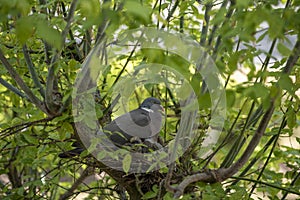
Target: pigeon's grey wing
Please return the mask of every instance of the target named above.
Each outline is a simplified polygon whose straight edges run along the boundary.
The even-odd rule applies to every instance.
[[[136,109],[117,118],[115,121],[117,125],[121,130],[122,132],[134,137],[143,138],[147,138],[152,136],[151,122],[151,118],[148,112],[142,109]]]
[[[153,137],[157,135],[160,131],[162,127],[162,115],[158,110],[157,112],[149,113],[150,118],[150,122],[151,136],[149,137]]]
[[[104,132],[110,139],[110,140],[116,144],[121,145],[123,145],[129,141],[132,136],[129,135],[124,132],[120,129],[116,123],[116,121],[112,121],[111,123],[107,125],[103,128]]]

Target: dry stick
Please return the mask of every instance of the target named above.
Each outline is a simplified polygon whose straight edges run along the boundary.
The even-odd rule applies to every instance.
[[[16,82],[19,86],[25,93],[30,101],[34,104],[41,110],[45,113],[48,114],[49,114],[42,101],[36,96],[34,94],[30,88],[28,87],[24,81],[15,70],[8,61],[5,57],[1,49],[0,50],[0,59],[6,69],[10,74],[11,76]]]
[[[54,90],[56,89],[56,84],[55,86],[56,78],[55,73],[56,63],[61,54],[61,50],[56,50],[54,55],[52,58],[50,66],[47,77],[46,88],[46,96],[45,101],[48,109],[53,112],[55,113],[50,113],[56,115],[55,110],[57,110],[57,105],[53,97]],[[68,32],[69,32],[76,8],[77,6],[78,0],[73,0],[71,4],[69,14],[67,18],[67,24],[63,31],[62,32],[62,46],[64,46],[65,40]]]
[[[177,187],[171,187],[176,190],[174,197],[176,198],[180,197],[183,193],[185,188],[191,183],[200,181],[207,182],[221,182],[232,176],[240,170],[245,164],[248,161],[254,150],[259,143],[265,131],[275,109],[275,104],[276,100],[280,97],[281,91],[279,90],[276,95],[271,99],[270,106],[264,115],[260,123],[258,128],[249,144],[243,154],[237,162],[232,165],[228,168],[222,168],[189,176],[182,181]],[[300,40],[298,40],[294,48],[293,53],[288,59],[285,67],[283,70],[283,74],[289,74],[299,58],[300,54]]]

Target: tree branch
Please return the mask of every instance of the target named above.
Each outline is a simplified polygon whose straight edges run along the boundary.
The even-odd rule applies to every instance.
[[[8,170],[8,176],[13,188],[18,188],[22,186],[22,181],[17,168],[13,163],[16,159],[17,153],[18,155],[19,147],[15,147],[12,151],[11,153],[11,157],[9,161],[9,162],[6,167]]]
[[[275,109],[275,104],[276,100],[280,97],[281,92],[280,88],[277,93],[270,101],[270,105],[260,122],[259,126],[253,137],[240,159],[228,168],[221,168],[207,172],[200,173],[186,177],[178,186],[172,188],[176,191],[174,195],[176,199],[183,194],[184,190],[189,184],[200,181],[205,182],[221,182],[231,177],[241,169],[249,159],[256,147],[259,143],[263,135],[272,116]],[[286,65],[281,73],[289,74],[299,58],[300,54],[300,40],[297,40],[292,55],[288,59]]]
[[[41,97],[45,97],[45,92],[43,87],[40,82],[38,78],[38,76],[34,67],[34,64],[33,64],[31,59],[26,45],[23,45],[23,51],[24,57],[28,67],[30,73],[34,83],[35,84],[38,89],[39,87],[39,93],[43,96]]]
[[[206,39],[208,31],[209,24],[210,18],[209,12],[210,12],[212,8],[212,4],[213,3],[209,2],[207,4],[206,2],[205,9],[206,7],[205,11],[204,20],[205,18],[205,23],[203,23],[203,27],[201,33],[200,45],[204,47],[206,42]]]
[[[1,84],[9,90],[21,97],[23,98],[27,98],[25,99],[29,100],[27,96],[15,87],[0,77],[0,84]]]
[[[166,17],[166,22],[169,23],[169,21],[173,15],[175,11],[178,6],[180,1],[179,0],[175,0],[177,1],[173,4],[175,5],[173,6],[168,14],[167,19]],[[166,25],[164,23],[161,28],[162,29],[164,29]]]
[[[0,140],[3,140],[7,137],[15,133],[20,132],[20,131],[32,126],[40,123],[43,122],[47,123],[48,122],[52,120],[54,118],[52,117],[46,117],[48,118],[41,119],[34,121],[32,121],[24,123],[18,124],[14,126],[4,129],[0,131]]]
[[[11,76],[16,82],[19,86],[25,93],[30,101],[34,104],[41,110],[45,113],[48,114],[49,114],[42,101],[35,96],[31,90],[26,84],[23,80],[10,64],[6,58],[5,57],[1,49],[0,50],[0,59],[4,66],[10,74]]]
[[[59,115],[59,113],[57,113],[60,109],[60,102],[54,97],[58,94],[57,78],[55,74],[56,64],[57,61],[60,56],[61,52],[61,50],[56,50],[54,56],[53,56],[51,61],[50,66],[47,77],[46,86],[46,92],[45,99],[46,105],[49,111],[54,115]],[[75,10],[77,6],[78,0],[73,0],[71,4],[69,13],[67,19],[67,24],[65,28],[62,32],[62,46],[64,46],[65,40],[68,32],[69,32],[75,11]]]
[[[81,62],[82,58],[82,55],[75,39],[73,33],[71,29],[69,27],[69,34],[71,41],[74,41],[74,45],[73,43],[76,53],[76,55]],[[63,11],[63,14],[66,19],[68,19],[67,12],[66,14],[66,9],[64,3],[65,2],[61,2],[61,6]]]
[[[51,47],[44,39],[42,39],[43,44],[44,44],[45,60],[46,63],[49,64],[51,63],[50,55]],[[41,13],[45,14],[45,15],[49,16],[49,13],[46,7],[47,2],[45,1],[47,0],[39,0],[39,2],[41,6]]]

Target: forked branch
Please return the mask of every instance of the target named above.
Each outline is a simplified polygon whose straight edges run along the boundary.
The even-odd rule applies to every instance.
[[[274,97],[270,101],[270,105],[263,117],[252,139],[244,152],[237,162],[227,168],[221,168],[214,170],[207,171],[192,175],[187,177],[177,186],[171,186],[170,191],[174,193],[175,198],[179,198],[183,193],[185,188],[192,183],[201,181],[202,182],[207,182],[212,183],[217,182],[221,182],[231,177],[239,171],[247,162],[252,154],[259,143],[264,134],[268,124],[272,116],[275,109],[275,103],[280,96],[281,90],[279,89]],[[286,65],[283,69],[282,74],[289,74],[292,70],[299,58],[300,54],[300,40],[298,40],[295,45],[292,55],[288,59]]]

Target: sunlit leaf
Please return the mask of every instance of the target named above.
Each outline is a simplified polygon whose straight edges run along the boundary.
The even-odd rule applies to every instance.
[[[23,45],[32,35],[33,37],[34,31],[34,19],[31,17],[23,17],[18,20],[16,24],[16,35],[17,37]]]
[[[44,20],[40,19],[36,25],[36,31],[37,35],[46,41],[53,46],[58,49],[61,49],[62,47],[62,40],[60,32],[56,29],[55,29],[48,24],[46,20]]]
[[[150,8],[146,5],[141,5],[140,2],[131,0],[129,0],[125,2],[124,7],[127,11],[129,13],[136,17],[137,17],[141,18],[143,22],[148,22],[150,18]]]
[[[279,86],[283,89],[289,91],[287,92],[293,93],[294,84],[290,77],[288,75],[284,74],[282,74],[282,75],[278,81]]]
[[[123,159],[122,164],[123,162],[123,168],[124,172],[127,172],[125,173],[129,172],[132,160],[132,158],[130,154],[126,154],[124,158]]]
[[[26,141],[27,142],[30,144],[34,144],[37,145],[39,143],[37,138],[33,136],[28,132],[24,132],[22,135],[23,137]]]
[[[277,48],[281,55],[285,56],[289,56],[290,55],[292,51],[285,45],[282,43],[278,43]]]

